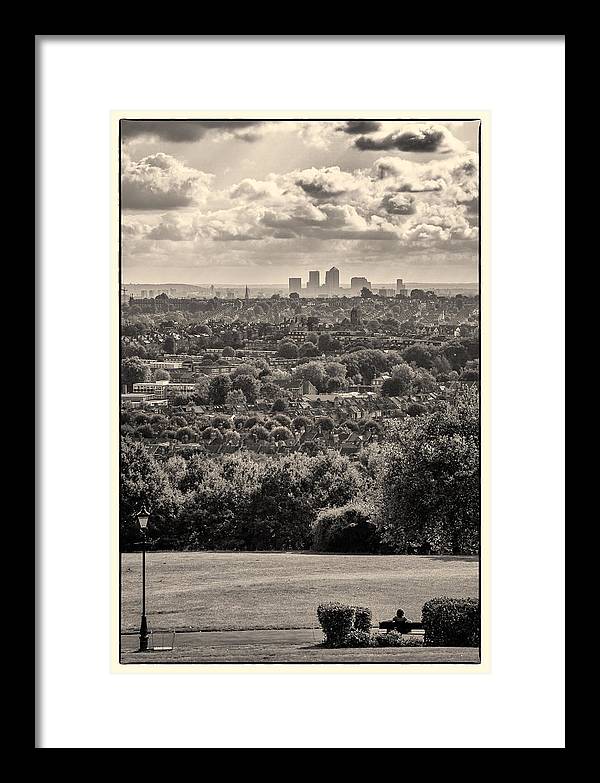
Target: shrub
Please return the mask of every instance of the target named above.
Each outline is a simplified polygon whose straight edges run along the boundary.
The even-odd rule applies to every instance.
[[[354,607],[337,603],[327,603],[319,605],[317,612],[317,617],[325,635],[325,645],[329,647],[339,647],[343,645],[346,638],[353,629],[354,623],[355,611]]]
[[[422,609],[422,620],[425,631],[424,646],[445,646],[466,647],[479,646],[480,638],[480,608],[478,599],[472,598],[457,598],[439,597],[425,603]]]
[[[384,634],[375,635],[374,638],[375,645],[381,647],[408,647],[423,646],[424,642],[422,636],[404,636],[395,631],[391,631]]]
[[[372,621],[372,613],[370,609],[366,607],[357,607],[353,607],[355,611],[354,622],[354,627],[357,631],[370,633]]]
[[[317,551],[340,552],[363,552],[370,553],[379,551],[380,541],[378,529],[370,517],[371,511],[367,506],[361,503],[353,502],[338,508],[323,509],[319,515],[313,529],[313,549]]]
[[[345,648],[362,648],[374,646],[374,639],[369,632],[356,629],[352,629],[346,636],[339,646]]]

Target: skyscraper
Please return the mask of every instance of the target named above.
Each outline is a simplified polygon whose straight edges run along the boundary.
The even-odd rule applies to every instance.
[[[301,294],[302,278],[289,278],[288,282],[289,284],[289,293],[296,293]]]
[[[309,271],[309,275],[307,287],[312,295],[316,295],[320,287],[320,271]]]
[[[339,291],[339,271],[334,265],[330,270],[326,271],[325,279],[325,283],[327,290],[328,294],[337,294]]]
[[[403,279],[397,279],[396,284],[396,294],[398,295],[405,296],[407,295],[407,291],[406,287],[403,282]]]
[[[364,277],[352,277],[350,283],[351,281],[351,292],[357,295],[359,295],[363,287],[370,289],[372,284]]]

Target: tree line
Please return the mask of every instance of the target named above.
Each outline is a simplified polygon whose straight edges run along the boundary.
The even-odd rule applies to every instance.
[[[233,454],[215,458],[198,455],[174,457],[158,462],[143,443],[124,436],[121,445],[120,530],[122,550],[131,549],[138,540],[137,514],[144,505],[151,511],[148,534],[158,549],[304,550],[471,554],[478,552],[480,515],[479,396],[475,387],[462,391],[455,402],[431,413],[388,423],[385,442],[364,449],[357,463],[337,454],[310,456],[300,453],[260,461],[247,454]]]

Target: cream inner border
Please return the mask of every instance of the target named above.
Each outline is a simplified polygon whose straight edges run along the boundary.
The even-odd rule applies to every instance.
[[[181,110],[159,111],[153,109],[129,111],[115,110],[110,115],[110,170],[111,184],[110,226],[111,234],[110,283],[110,350],[109,395],[111,411],[110,456],[110,509],[110,594],[109,664],[111,673],[132,675],[157,673],[162,674],[330,674],[487,674],[491,672],[490,601],[490,326],[490,131],[491,113],[486,110],[457,111],[453,110],[424,111],[419,109],[396,111],[361,111],[354,108],[343,111],[250,112],[198,111]],[[215,117],[231,119],[324,119],[334,120],[352,118],[400,120],[452,118],[458,120],[478,118],[481,123],[480,167],[481,253],[480,263],[481,421],[481,550],[480,554],[481,620],[481,664],[374,664],[278,664],[274,663],[256,664],[119,664],[119,549],[118,545],[119,479],[119,324],[120,311],[119,246],[119,120],[124,119],[211,119]]]

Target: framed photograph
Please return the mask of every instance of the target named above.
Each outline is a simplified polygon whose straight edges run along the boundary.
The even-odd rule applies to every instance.
[[[487,114],[476,112],[335,116],[221,116],[120,113],[114,116],[118,178],[118,290],[118,432],[118,661],[120,666],[201,665],[445,665],[484,670],[482,588],[487,574],[483,554],[482,459],[487,433],[482,429],[481,374],[484,333],[485,201]]]
[[[567,613],[564,592],[564,160],[565,36],[444,36],[36,35],[36,240],[38,331],[36,623],[36,747],[44,748],[563,748],[564,744],[564,641],[548,632]]]

